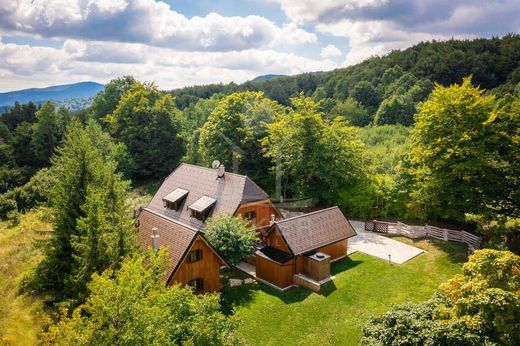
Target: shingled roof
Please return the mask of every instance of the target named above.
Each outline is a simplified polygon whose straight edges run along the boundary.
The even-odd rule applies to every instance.
[[[247,176],[226,172],[223,178],[218,178],[218,173],[216,169],[207,168],[184,163],[179,166],[166,178],[148,206],[148,209],[171,218],[196,229],[202,229],[204,225],[203,222],[195,218],[190,217],[190,213],[187,207],[204,196],[215,199],[216,203],[212,209],[209,216],[227,212],[233,214],[241,204],[268,199],[270,197]],[[163,198],[179,188],[188,191],[188,195],[182,202],[178,210],[172,210],[168,209],[163,206]]]
[[[332,207],[330,208],[321,210],[282,220],[276,221],[273,225],[280,233],[294,255],[299,255],[356,235],[355,231],[338,207]]]
[[[167,280],[176,269],[187,250],[195,240],[198,232],[183,225],[172,221],[163,216],[154,213],[149,210],[145,209],[139,215],[138,220],[140,229],[139,236],[139,240],[144,248],[152,247],[151,237],[153,228],[156,227],[159,238],[159,243],[160,247],[168,246],[168,251],[171,262],[166,271],[165,278]]]

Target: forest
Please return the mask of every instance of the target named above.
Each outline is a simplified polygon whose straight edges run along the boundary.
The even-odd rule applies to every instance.
[[[152,83],[140,82],[129,76],[112,80],[95,98],[91,107],[81,111],[71,111],[48,102],[40,106],[18,103],[0,117],[0,153],[1,157],[0,218],[16,219],[17,215],[49,199],[46,191],[52,179],[52,157],[63,144],[70,124],[96,122],[113,145],[117,171],[136,186],[152,181],[160,181],[180,162],[208,165],[217,158],[228,168],[248,175],[277,200],[311,198],[315,207],[338,205],[351,217],[364,219],[375,218],[449,224],[479,233],[493,244],[518,250],[518,206],[519,202],[518,131],[518,84],[520,80],[520,35],[509,35],[499,38],[421,43],[408,49],[369,59],[360,64],[328,72],[310,73],[240,84],[195,86],[171,91],[160,91]]]
[[[206,166],[217,158],[228,170],[248,175],[277,201],[311,201],[309,209],[338,205],[349,218],[395,220],[445,225],[471,231],[483,237],[485,247],[520,253],[520,35],[509,35],[499,38],[423,43],[342,69],[235,84],[218,84],[163,91],[151,83],[126,76],[111,80],[86,109],[76,112],[48,101],[41,105],[17,103],[0,117],[0,219],[16,227],[33,208],[44,208],[54,230],[42,248],[43,256],[17,280],[20,291],[43,299],[52,317],[42,335],[44,344],[125,344],[124,339],[140,344],[236,345],[242,343],[234,332],[236,322],[221,313],[219,295],[196,296],[185,288],[168,289],[159,281],[167,263],[166,253],[141,253],[137,244],[131,209],[137,206],[131,191],[158,185],[181,161]],[[462,341],[500,340],[511,345],[517,334],[504,322],[498,330],[462,330],[456,318],[450,326],[438,321],[434,331],[427,331],[434,307],[449,306],[454,317],[461,310],[451,303],[466,289],[461,280],[473,282],[480,267],[470,261],[464,276],[448,281],[443,299],[436,297],[424,304],[399,306],[378,319],[371,319],[364,331],[364,341],[374,345],[386,337],[384,325],[395,317],[406,321],[416,314],[427,342],[457,344]],[[518,306],[509,281],[516,276],[512,274],[495,286],[505,291],[508,308]],[[492,268],[501,252],[484,252],[473,260]],[[450,342],[438,337],[447,330],[454,335]],[[513,308],[506,317],[518,321]],[[516,264],[513,253],[503,259]],[[496,317],[487,314],[479,323]]]

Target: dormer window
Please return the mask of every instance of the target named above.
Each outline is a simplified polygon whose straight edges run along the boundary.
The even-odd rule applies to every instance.
[[[188,194],[188,191],[180,188],[177,188],[172,192],[167,195],[162,199],[163,201],[163,206],[168,209],[173,210],[178,210],[180,207],[182,203]]]
[[[207,196],[203,196],[197,200],[192,204],[187,207],[190,211],[190,216],[200,220],[204,222],[217,201],[216,199]]]

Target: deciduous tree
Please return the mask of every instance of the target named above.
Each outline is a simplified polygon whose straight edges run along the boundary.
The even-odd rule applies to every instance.
[[[234,333],[234,324],[220,312],[219,296],[215,294],[195,295],[187,288],[166,286],[161,279],[168,262],[166,251],[128,258],[117,271],[107,270],[100,275],[95,274],[89,286],[89,296],[86,302],[74,310],[70,318],[64,313],[62,320],[51,328],[44,336],[44,343],[50,345],[199,345],[235,345],[240,344]]]
[[[258,238],[256,230],[247,223],[249,222],[240,217],[234,217],[229,214],[223,214],[208,219],[205,231],[205,236],[211,244],[229,263],[234,265],[239,263],[246,257],[251,255],[254,249],[254,245]]]

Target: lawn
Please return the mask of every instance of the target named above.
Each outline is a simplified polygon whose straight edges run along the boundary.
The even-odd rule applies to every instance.
[[[467,259],[465,246],[457,243],[428,240],[413,241],[405,238],[395,238],[401,241],[425,249],[427,252],[402,265],[391,265],[385,261],[356,252],[347,259],[335,263],[330,267],[335,279],[320,295],[303,288],[294,288],[282,293],[262,284],[253,284],[236,287],[225,287],[222,296],[223,310],[239,319],[239,334],[251,345],[336,345],[340,344],[353,345],[357,344],[362,334],[362,327],[369,316],[382,314],[394,304],[406,301],[421,301],[429,298],[439,284],[461,271],[461,265]],[[232,276],[242,274],[233,272],[228,274]]]
[[[41,244],[48,236],[51,227],[49,223],[44,220],[43,210],[36,210],[21,216],[20,224],[14,226],[7,222],[0,222],[0,341],[0,345],[34,345],[38,343],[38,335],[44,324],[42,300],[35,297],[29,297],[19,293],[18,285],[23,273],[40,261],[42,257]]]

